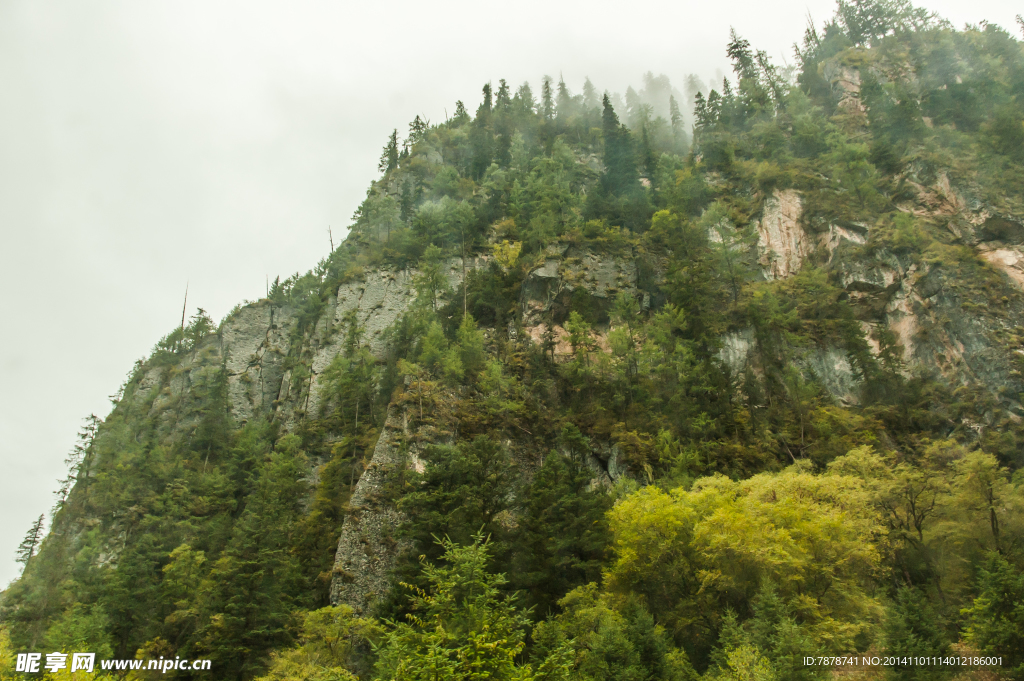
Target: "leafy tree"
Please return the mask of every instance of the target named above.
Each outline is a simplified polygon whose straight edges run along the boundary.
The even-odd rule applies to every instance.
[[[10,636],[6,627],[0,627],[0,681],[16,681],[20,675],[16,675],[15,668],[16,668],[15,657],[16,654],[11,644]]]
[[[352,670],[360,671],[362,676],[370,670],[361,668],[361,659],[365,654],[365,649],[377,641],[381,632],[378,624],[373,620],[355,617],[350,607],[343,605],[325,607],[305,614],[296,647],[272,655],[267,674],[256,681],[287,681],[298,678],[308,681],[356,681],[359,677]]]
[[[778,474],[760,474],[738,484],[717,475],[699,480],[689,491],[677,489],[668,494],[652,486],[627,497],[608,512],[617,552],[606,577],[613,592],[642,594],[657,618],[678,630],[694,663],[705,663],[721,627],[721,613],[731,606],[736,612],[749,612],[765,577],[778,585],[781,601],[800,610],[803,621],[816,623],[805,630],[818,650],[850,650],[855,635],[880,606],[867,587],[880,558],[876,543],[883,533],[873,513],[864,506],[866,499],[862,484],[855,478],[835,475],[818,477],[796,465]]]

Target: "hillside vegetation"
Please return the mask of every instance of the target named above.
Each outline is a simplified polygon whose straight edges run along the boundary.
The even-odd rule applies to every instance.
[[[11,651],[96,651],[99,657],[210,658],[213,672],[169,672],[164,678],[270,679],[805,680],[833,678],[833,665],[804,665],[807,655],[1002,656],[993,673],[1024,680],[1024,64],[1023,43],[995,24],[958,29],[900,0],[852,1],[821,27],[808,27],[795,69],[780,68],[735,33],[726,48],[735,72],[720,85],[679,103],[666,79],[651,78],[618,107],[587,80],[580,95],[547,78],[539,89],[488,84],[473,116],[461,101],[443,124],[417,119],[386,142],[379,170],[344,242],[309,273],[274,282],[266,298],[237,308],[218,327],[201,309],[136,365],[104,420],[91,419],[70,458],[48,535],[34,526],[20,552],[25,572],[0,597],[0,678],[12,678]],[[969,668],[904,663],[849,672],[877,679],[991,678]]]

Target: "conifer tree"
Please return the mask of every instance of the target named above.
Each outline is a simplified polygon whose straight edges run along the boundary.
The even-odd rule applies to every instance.
[[[903,587],[898,592],[894,603],[889,607],[883,633],[887,653],[901,657],[943,657],[949,653],[949,642],[943,634],[934,610],[920,591],[912,587]],[[890,670],[891,678],[900,681],[924,681],[948,677],[942,670],[932,669],[921,665],[903,664],[901,659]]]
[[[429,122],[424,120],[417,114],[413,121],[409,124],[409,135],[406,141],[407,148],[413,146],[421,140],[426,131],[429,127]]]
[[[483,100],[477,110],[475,119],[470,134],[470,140],[472,148],[472,176],[478,179],[482,177],[493,160],[494,152],[494,138],[491,126],[492,100],[492,92],[490,82],[483,86]]]
[[[567,120],[572,113],[572,97],[563,78],[561,76],[557,88],[556,109],[558,118],[563,121]]]
[[[554,103],[551,83],[552,79],[548,76],[544,76],[542,87],[541,110],[542,119],[546,122],[553,120],[554,116]]]
[[[36,554],[36,550],[41,542],[44,535],[44,522],[45,514],[41,514],[33,523],[17,550],[16,555],[16,562],[22,563],[23,569],[28,563],[31,558]]]
[[[453,127],[458,127],[469,121],[469,115],[462,100],[457,100],[456,105],[455,112],[450,122]]]
[[[603,98],[602,129],[604,137],[604,161],[606,170],[602,180],[608,194],[617,195],[631,191],[638,187],[638,176],[633,153],[633,147],[629,131],[621,124],[611,104],[609,96],[605,94]]]
[[[575,434],[578,440],[585,440],[573,425],[563,439],[568,456],[554,450],[546,456],[527,493],[521,521],[521,552],[518,558],[519,568],[514,572],[515,586],[527,593],[536,617],[543,618],[555,610],[557,601],[573,588],[599,579],[602,563],[611,540],[605,513],[611,505],[611,498],[599,488],[591,489],[591,473],[584,467],[583,458],[589,451],[589,443],[573,448]]]
[[[672,131],[675,150],[677,153],[681,151],[683,146],[682,142],[685,138],[685,133],[683,127],[683,118],[676,100],[671,94],[669,100],[670,122]]]
[[[378,170],[385,173],[390,172],[398,167],[399,155],[397,129],[394,129],[385,146],[378,164]]]
[[[516,104],[519,115],[533,114],[536,106],[536,102],[532,93],[532,89],[528,82],[524,82],[518,89],[513,99],[513,103]]]
[[[505,79],[499,79],[499,88],[496,94],[495,109],[503,112],[507,110],[511,104],[510,89]]]
[[[493,105],[492,92],[491,83],[487,83],[482,87],[483,99],[481,104],[478,110],[477,115],[478,119],[482,114],[488,114],[492,111]]]
[[[597,91],[595,87],[588,77],[585,80],[583,88],[583,105],[588,112],[592,109],[596,108],[600,103],[597,97]]]
[[[211,657],[221,670],[222,678],[248,678],[264,667],[263,651],[290,643],[293,627],[294,611],[302,602],[305,589],[296,557],[289,549],[289,539],[306,491],[304,475],[305,457],[298,449],[300,441],[296,435],[287,435],[279,441],[274,451],[258,470],[255,485],[224,552],[214,565],[209,579],[202,587],[201,601],[207,614],[206,623],[197,633],[197,647]]]

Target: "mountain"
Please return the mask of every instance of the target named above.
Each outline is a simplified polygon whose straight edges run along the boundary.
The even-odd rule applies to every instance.
[[[829,677],[854,655],[864,678],[983,678],[955,661],[1024,679],[1024,451],[1024,53],[1021,42],[996,25],[954,28],[925,11],[893,1],[840,3],[833,20],[807,30],[796,69],[779,68],[735,33],[727,48],[735,74],[681,109],[666,78],[616,105],[587,82],[581,95],[545,79],[538,102],[529,86],[487,85],[473,117],[461,101],[444,124],[414,119],[404,139],[394,132],[346,240],[310,272],[274,282],[263,299],[238,306],[217,326],[202,310],[163,338],[127,378],[109,415],[84,430],[47,537],[34,526],[20,552],[26,569],[0,600],[0,657],[22,650],[96,651],[101,658],[210,658],[217,678],[817,679]],[[871,655],[900,657],[886,668],[863,661]],[[209,678],[209,672],[171,670],[175,678]]]

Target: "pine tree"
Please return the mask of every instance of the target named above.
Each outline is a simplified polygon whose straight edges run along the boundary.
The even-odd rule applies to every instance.
[[[633,191],[639,187],[638,175],[629,131],[620,123],[607,94],[603,96],[602,128],[604,139],[604,162],[606,170],[602,180],[606,190],[611,195],[617,195]]]
[[[493,160],[494,154],[494,137],[491,127],[492,99],[492,92],[490,82],[483,86],[483,100],[477,110],[475,119],[470,134],[470,141],[472,149],[472,176],[477,179],[482,177]]]
[[[601,567],[609,545],[610,538],[605,513],[611,506],[611,499],[601,488],[591,489],[592,475],[583,462],[583,458],[589,451],[589,445],[574,426],[569,426],[561,439],[569,457],[554,450],[546,456],[526,495],[525,508],[521,518],[521,544],[523,548],[517,559],[521,566],[515,572],[515,586],[526,593],[537,617],[543,618],[556,609],[556,602],[573,588],[600,579]]]
[[[99,427],[102,422],[100,418],[93,414],[86,418],[86,424],[80,431],[78,435],[78,441],[64,461],[68,471],[64,479],[60,480],[60,486],[55,493],[56,502],[51,514],[55,515],[63,507],[72,488],[77,480],[82,467],[88,463],[87,459]]]
[[[961,612],[970,618],[964,637],[979,653],[1002,656],[1001,665],[1012,673],[1014,678],[1024,678],[1024,586],[1024,571],[993,550],[979,571],[976,587],[978,594],[971,606]]]
[[[588,112],[599,105],[599,101],[597,97],[597,91],[595,87],[588,77],[585,80],[583,88],[583,105]]]
[[[249,678],[263,668],[265,651],[291,642],[296,607],[302,604],[309,587],[303,582],[296,557],[289,549],[289,539],[307,491],[304,473],[306,462],[297,436],[289,435],[280,439],[274,452],[258,470],[253,491],[233,529],[231,538],[201,589],[200,599],[208,616],[205,625],[197,632],[198,648],[213,658],[220,669],[221,678]]]
[[[23,569],[26,567],[30,559],[36,554],[36,550],[41,542],[44,535],[44,524],[45,514],[41,514],[38,518],[32,525],[17,550],[15,561],[23,564]]]
[[[478,119],[482,114],[489,114],[492,110],[493,107],[492,102],[492,89],[490,83],[486,83],[482,88],[483,98],[481,105],[478,109],[477,115]]]
[[[383,150],[378,166],[378,170],[385,173],[390,172],[398,167],[399,155],[397,129],[395,129],[390,136],[388,141]]]
[[[499,111],[507,111],[511,104],[510,89],[505,79],[499,79],[499,88],[496,94],[495,108]]]
[[[409,606],[414,613],[407,623],[389,622],[389,631],[379,651],[376,679],[387,680],[418,681],[488,679],[495,681],[523,681],[536,678],[558,679],[567,677],[550,675],[534,676],[531,668],[515,663],[525,645],[525,633],[529,620],[502,591],[507,579],[488,570],[490,545],[481,531],[468,545],[460,546],[446,537],[437,542],[443,552],[444,565],[437,568],[424,560],[421,580],[426,585],[424,589],[410,589]]]
[[[422,139],[426,131],[429,127],[429,122],[416,115],[415,119],[409,124],[409,134],[406,143],[406,147],[413,146]]]
[[[656,165],[655,155],[648,131],[648,121],[644,120],[642,124],[639,157],[644,176],[648,178],[653,178]]]
[[[670,95],[669,100],[670,120],[675,150],[677,153],[682,151],[685,138],[685,132],[683,128],[683,118],[677,102],[674,97]]]
[[[554,105],[552,88],[551,83],[552,79],[546,75],[543,80],[542,87],[541,114],[544,121],[549,123],[554,117]]]
[[[572,97],[563,78],[560,78],[557,88],[557,106],[556,110],[558,118],[563,121],[569,118],[572,112]]]
[[[943,657],[948,654],[950,645],[928,600],[917,588],[903,587],[898,592],[894,603],[889,607],[883,631],[885,649],[889,654],[902,657]],[[936,669],[918,665],[909,665],[897,663],[890,670],[891,678],[901,681],[924,681],[949,676]]]
[[[517,112],[521,115],[531,115],[535,112],[536,102],[532,93],[532,89],[528,82],[524,82],[518,89],[513,99]]]
[[[469,121],[470,118],[464,104],[461,100],[457,100],[454,115],[450,122],[453,127],[458,127]]]

